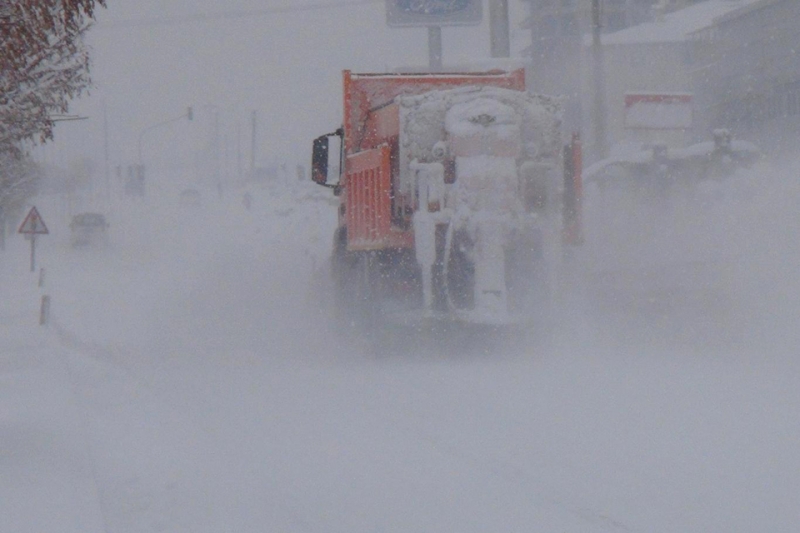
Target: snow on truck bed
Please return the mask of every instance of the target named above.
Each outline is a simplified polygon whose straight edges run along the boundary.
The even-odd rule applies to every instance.
[[[424,162],[433,160],[432,149],[437,142],[446,140],[448,128],[453,133],[463,133],[471,128],[468,115],[474,114],[477,106],[495,105],[488,102],[504,105],[512,109],[513,115],[505,117],[506,122],[518,124],[526,143],[525,150],[531,159],[552,157],[560,152],[561,135],[560,130],[560,99],[493,87],[464,87],[455,89],[431,91],[420,95],[398,97],[401,119],[401,166],[415,159]],[[471,103],[463,108],[465,115],[451,118],[451,123],[446,127],[446,115],[453,105]]]

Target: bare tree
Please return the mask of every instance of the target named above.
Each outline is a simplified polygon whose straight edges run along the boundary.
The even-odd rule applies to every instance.
[[[24,202],[32,195],[36,193],[42,174],[41,168],[29,158],[22,155],[10,152],[0,153],[0,206],[6,213],[15,214],[24,206]]]
[[[7,217],[13,216],[36,191],[41,172],[22,149],[27,141],[44,142],[52,138],[55,116],[68,112],[69,102],[90,86],[89,57],[83,38],[94,16],[96,6],[105,6],[106,0],[0,0],[0,231],[4,237]]]
[[[42,169],[21,151],[17,150],[0,151],[0,249],[4,249],[8,222],[19,217],[27,200],[37,192],[42,176]]]
[[[93,18],[96,6],[105,6],[106,0],[0,0],[0,151],[18,150],[21,142],[27,140],[43,141],[52,138],[54,115],[67,113],[70,100],[89,87],[89,56],[83,38]]]

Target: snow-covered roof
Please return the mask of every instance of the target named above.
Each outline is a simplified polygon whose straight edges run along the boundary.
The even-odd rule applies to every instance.
[[[760,0],[706,0],[691,6],[666,14],[659,20],[634,26],[615,32],[603,35],[602,42],[607,45],[634,44],[651,44],[684,41],[692,33],[712,25],[716,19],[734,11],[755,3]],[[591,43],[590,36],[587,43]]]

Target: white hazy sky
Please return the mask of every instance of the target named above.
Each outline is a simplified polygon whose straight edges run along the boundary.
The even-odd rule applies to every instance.
[[[428,65],[427,33],[424,28],[397,29],[386,27],[384,2],[379,0],[367,5],[347,6],[348,0],[108,0],[108,8],[100,10],[96,26],[90,31],[95,88],[72,105],[72,111],[90,119],[57,125],[56,142],[37,152],[46,162],[64,166],[85,155],[96,161],[98,173],[102,173],[105,150],[103,108],[107,115],[109,168],[136,162],[139,133],[148,126],[181,115],[190,104],[196,109],[194,123],[180,121],[146,134],[142,143],[143,159],[152,169],[169,165],[189,174],[207,161],[215,109],[219,110],[222,166],[234,170],[240,150],[246,168],[250,151],[250,117],[253,110],[259,112],[257,166],[277,162],[306,164],[312,137],[336,128],[341,120],[341,70],[382,71],[398,66]],[[484,22],[481,26],[443,29],[444,64],[462,64],[489,56],[488,8],[484,5]],[[528,45],[529,33],[518,28],[527,10],[521,1],[511,0],[512,55]],[[131,21],[191,19],[196,16],[252,12],[253,16],[167,24],[132,24]],[[255,14],[261,9],[340,3],[337,8],[289,13]]]

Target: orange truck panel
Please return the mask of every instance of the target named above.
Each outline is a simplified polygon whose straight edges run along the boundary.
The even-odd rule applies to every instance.
[[[386,243],[391,230],[391,184],[390,149],[388,145],[383,145],[377,148],[348,156],[345,191],[346,195],[345,202],[348,233],[348,250],[369,250],[382,248]]]
[[[525,91],[524,69],[519,69],[511,72],[495,71],[479,73],[368,74],[358,74],[344,70],[344,150],[345,154],[344,185],[345,222],[348,229],[348,250],[373,250],[395,247],[414,247],[413,231],[392,226],[392,145],[396,148],[400,130],[399,107],[393,102],[397,96],[422,94],[434,90],[443,90],[466,86],[488,86]]]
[[[368,116],[365,127],[360,133],[361,138],[356,140],[360,150],[370,149],[390,141],[399,136],[400,130],[399,105],[393,103],[371,112]]]
[[[525,78],[523,68],[511,72],[495,71],[480,73],[438,73],[416,74],[357,74],[345,69],[343,74],[344,82],[343,94],[344,107],[345,151],[348,155],[369,147],[362,144],[362,140],[373,138],[389,128],[377,124],[378,120],[370,120],[371,115],[390,105],[397,96],[420,94],[434,90],[441,90],[473,85],[497,87],[521,91],[525,91]],[[396,117],[396,111],[387,111],[392,114]]]

